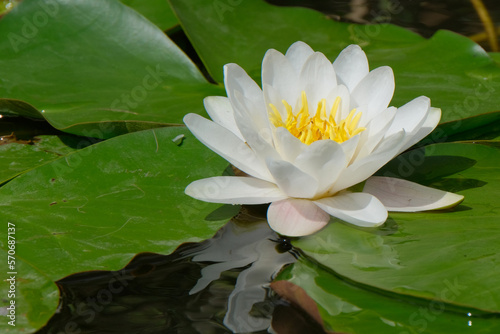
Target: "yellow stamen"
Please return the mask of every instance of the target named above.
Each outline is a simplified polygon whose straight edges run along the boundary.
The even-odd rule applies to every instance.
[[[284,99],[282,102],[287,113],[285,122],[281,114],[273,104],[270,104],[271,112],[269,114],[270,121],[276,127],[284,127],[293,135],[304,143],[310,145],[313,141],[328,139],[341,143],[360,133],[366,129],[363,127],[356,127],[363,113],[360,112],[356,113],[356,109],[351,110],[348,116],[337,124],[335,120],[341,101],[340,97],[336,98],[330,111],[329,115],[327,115],[326,108],[326,99],[322,99],[318,104],[315,114],[311,115],[309,112],[306,93],[302,90],[301,97],[301,105],[299,110],[294,114],[291,106]]]

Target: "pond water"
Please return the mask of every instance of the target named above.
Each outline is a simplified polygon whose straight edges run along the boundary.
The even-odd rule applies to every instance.
[[[322,333],[321,328],[305,314],[277,296],[269,287],[270,281],[283,266],[295,262],[297,255],[291,247],[288,240],[281,238],[270,230],[266,221],[246,222],[234,219],[229,222],[211,239],[198,243],[183,244],[170,255],[147,253],[139,254],[123,269],[115,272],[97,271],[74,274],[57,282],[62,298],[57,314],[36,334],[65,333],[228,333],[236,332],[253,333],[267,333],[272,321],[275,328],[286,328],[285,333]]]

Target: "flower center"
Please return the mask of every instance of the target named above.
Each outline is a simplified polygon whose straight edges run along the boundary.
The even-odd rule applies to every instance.
[[[292,134],[302,142],[308,145],[317,140],[330,139],[335,141],[341,143],[365,130],[367,128],[357,126],[362,113],[356,113],[356,109],[351,110],[348,116],[337,124],[335,118],[337,112],[341,101],[340,97],[336,97],[328,117],[326,113],[326,100],[322,99],[319,103],[315,114],[311,115],[308,108],[306,93],[302,90],[301,99],[301,106],[299,111],[294,115],[292,108],[285,100],[282,100],[287,112],[286,120],[283,120],[282,116],[274,105],[270,104],[272,111],[269,116],[272,124],[276,127],[284,127]]]

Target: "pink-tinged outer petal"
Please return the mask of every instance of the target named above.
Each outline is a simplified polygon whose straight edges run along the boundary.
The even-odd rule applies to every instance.
[[[363,126],[379,113],[387,108],[393,96],[395,87],[394,76],[392,69],[387,66],[383,66],[371,71],[355,88],[351,95],[351,105],[358,105],[364,112],[360,125]]]
[[[251,177],[219,176],[195,181],[188,185],[185,190],[186,194],[194,198],[207,202],[230,204],[263,204],[281,200],[287,197],[279,190],[275,184]]]
[[[267,216],[270,227],[275,231],[280,234],[292,237],[304,236],[312,234],[323,228],[330,221],[330,216],[309,200],[296,199],[290,198],[281,201],[273,202],[268,209]]]
[[[274,178],[275,182],[284,193],[290,197],[303,198],[311,198],[316,195],[318,188],[318,181],[312,176],[304,172],[289,162],[282,160],[278,160],[268,159],[266,162],[269,170]]]
[[[338,82],[344,84],[351,93],[358,84],[369,72],[369,67],[367,58],[363,50],[357,45],[350,45],[344,49],[333,63],[333,66],[337,76]]]
[[[427,187],[416,183],[401,179],[386,177],[373,176],[366,181],[363,192],[371,194],[377,197],[387,209],[388,211],[405,212],[412,212],[445,209],[453,207],[463,201],[464,196]]]
[[[375,197],[366,193],[354,193],[344,192],[331,197],[329,197],[314,201],[314,203],[329,214],[351,224],[364,227],[373,227],[381,225],[386,221],[388,214],[387,210],[381,202]]]
[[[285,55],[289,60],[291,64],[297,73],[300,73],[300,71],[309,56],[314,53],[313,49],[308,45],[304,42],[298,41],[291,45],[288,49]]]
[[[204,105],[207,112],[212,120],[216,123],[220,125],[234,133],[237,137],[244,141],[244,139],[241,133],[236,124],[233,110],[230,102],[227,97],[217,96],[209,96],[204,99]]]
[[[241,170],[250,175],[268,181],[274,181],[272,177],[263,161],[256,155],[254,151],[250,148],[239,138],[229,130],[196,114],[191,113],[185,116],[183,120],[186,125],[196,138],[206,146],[216,153]]]

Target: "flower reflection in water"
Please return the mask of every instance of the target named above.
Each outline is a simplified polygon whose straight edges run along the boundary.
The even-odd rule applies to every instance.
[[[57,312],[37,334],[67,332],[68,328],[78,333],[171,333],[229,333],[234,332],[267,333],[277,306],[284,313],[297,311],[270,291],[269,284],[276,273],[285,265],[295,261],[294,255],[282,249],[278,236],[269,227],[265,220],[244,217],[229,222],[212,238],[199,243],[182,244],[173,254],[165,255],[146,253],[138,254],[124,269],[117,271],[96,271],[73,274],[57,282],[61,292],[61,301]],[[306,318],[304,326],[318,326]]]

